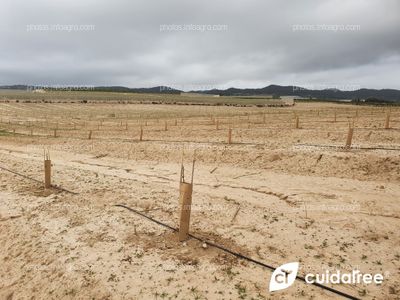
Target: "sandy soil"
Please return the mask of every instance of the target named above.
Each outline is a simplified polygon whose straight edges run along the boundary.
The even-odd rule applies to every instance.
[[[328,104],[301,104],[288,108],[254,108],[175,106],[171,105],[41,104],[0,103],[0,166],[40,181],[40,183],[0,168],[0,299],[340,299],[335,294],[298,281],[284,291],[269,293],[268,288],[271,271],[191,239],[184,243],[179,242],[175,233],[116,205],[125,204],[174,227],[179,223],[178,190],[181,154],[185,146],[185,166],[189,173],[194,149],[196,153],[191,229],[193,234],[273,266],[296,261],[300,262],[299,274],[322,273],[327,269],[350,272],[356,268],[365,273],[381,273],[386,276],[382,285],[335,285],[336,289],[364,299],[400,299],[400,110],[392,109],[390,129],[384,129],[386,111],[381,108]],[[53,167],[52,182],[72,192],[43,189],[43,148],[50,150]],[[343,150],[349,121],[355,124],[353,150]],[[228,127],[232,128],[233,144],[226,144]],[[300,119],[300,129],[294,128],[295,113]],[[139,141],[140,126],[143,126],[143,141]],[[87,138],[92,130],[92,140]]]

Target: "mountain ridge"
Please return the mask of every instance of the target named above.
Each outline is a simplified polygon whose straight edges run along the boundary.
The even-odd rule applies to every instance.
[[[400,90],[394,89],[373,89],[365,88],[349,91],[345,91],[338,89],[308,89],[297,86],[284,86],[272,84],[261,88],[237,88],[233,87],[225,89],[195,90],[189,92],[205,94],[225,96],[261,96],[270,95],[277,96],[291,96],[303,98],[318,99],[364,99],[373,98],[381,100],[400,101]],[[87,91],[112,92],[137,93],[179,94],[184,91],[166,86],[158,86],[147,88],[130,88],[123,86],[77,86],[53,86],[44,87],[19,84],[20,85],[6,85],[0,86],[0,89],[13,90],[28,90],[44,88],[50,90],[64,90]]]

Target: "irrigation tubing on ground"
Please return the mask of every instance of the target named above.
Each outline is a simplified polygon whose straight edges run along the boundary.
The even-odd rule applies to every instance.
[[[196,236],[192,234],[189,234],[190,237],[199,241],[205,243],[210,246],[221,250],[234,256],[248,261],[273,271],[277,268],[272,266],[256,260],[252,258],[231,250],[217,244],[211,242],[202,238]],[[178,229],[171,226],[167,224],[153,218],[147,215],[142,212],[138,211],[123,204],[117,204],[113,206],[124,208],[149,220],[159,225],[169,229],[178,233]],[[348,299],[357,300],[361,299],[346,293],[324,285],[315,282],[311,283],[311,284],[323,289],[331,292]],[[296,280],[297,279],[301,281],[306,282],[305,278],[301,276],[296,276]]]
[[[365,147],[353,146],[347,149],[355,150],[383,150],[396,151],[400,151],[400,148],[396,148],[380,147]],[[345,149],[346,149],[344,146],[328,145],[310,144],[297,144],[295,146],[317,147],[324,148]]]
[[[11,173],[27,179],[34,181],[38,183],[44,183],[41,181],[23,174],[17,172],[0,166],[0,169],[4,170]],[[77,195],[78,193],[71,191],[59,186],[55,185],[51,185],[52,188],[62,191],[72,194]]]

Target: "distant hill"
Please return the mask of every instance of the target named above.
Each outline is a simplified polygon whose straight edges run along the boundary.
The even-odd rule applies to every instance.
[[[243,89],[231,88],[224,90],[216,90],[200,91],[209,94],[218,94],[224,96],[245,96],[266,95],[289,96],[295,96],[307,98],[328,99],[366,99],[371,97],[384,100],[400,101],[400,90],[390,89],[383,89],[379,90],[373,89],[360,89],[352,91],[343,91],[335,89],[312,90],[294,86],[287,86],[271,85],[266,87],[257,89]]]
[[[295,96],[304,98],[325,99],[363,99],[374,98],[380,100],[393,101],[400,102],[400,90],[392,89],[365,89],[365,88],[352,91],[345,91],[334,89],[313,90],[295,86],[288,86],[270,85],[263,88],[249,89],[230,88],[223,90],[216,89],[197,91],[191,91],[198,93],[227,96],[259,96],[264,95],[287,96]],[[100,87],[84,88],[72,88],[72,90],[91,91],[116,92],[133,93],[150,93],[173,94],[178,94],[182,92],[179,90],[164,86],[160,86],[148,88],[131,88],[120,86],[98,86]],[[6,86],[0,86],[0,89],[27,90],[32,87],[25,85],[10,85]],[[52,88],[46,88],[46,90],[52,90]],[[68,90],[68,88],[63,88],[63,90]],[[60,89],[54,88],[55,91]]]

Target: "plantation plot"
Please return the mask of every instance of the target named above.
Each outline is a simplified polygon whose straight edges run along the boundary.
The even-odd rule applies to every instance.
[[[210,246],[205,240],[275,267],[291,262],[300,262],[299,275],[338,270],[346,274],[357,268],[363,273],[384,274],[383,284],[339,284],[331,286],[355,297],[389,299],[399,295],[400,241],[398,231],[400,220],[400,109],[316,103],[299,103],[292,107],[238,107],[134,104],[20,103],[0,103],[0,260],[0,298],[71,298],[119,299],[123,298],[208,299],[291,299],[313,296],[317,299],[338,299],[334,293],[297,281],[288,289],[270,294],[267,290],[272,271]],[[179,186],[183,147],[185,153],[184,166],[191,166],[194,150],[196,154],[196,167],[191,198],[190,233],[203,239],[180,242],[177,233],[117,205],[124,205],[174,228],[180,225]],[[51,152],[51,185],[59,188],[44,188],[43,148]],[[353,134],[349,142],[349,127]]]

